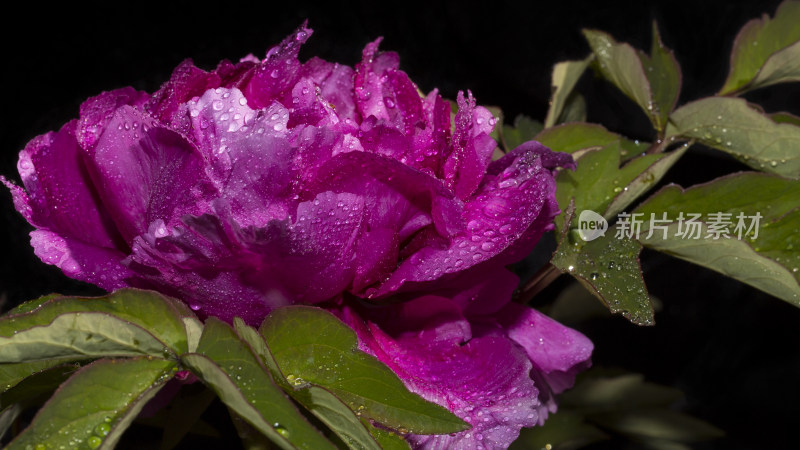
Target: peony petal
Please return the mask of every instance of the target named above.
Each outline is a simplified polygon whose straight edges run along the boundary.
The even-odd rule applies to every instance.
[[[80,107],[80,117],[76,134],[78,142],[83,149],[92,149],[112,118],[115,112],[121,106],[128,105],[137,107],[142,105],[150,99],[149,94],[134,89],[129,87],[102,93],[83,102]]]
[[[475,198],[466,203],[462,216],[466,227],[450,239],[447,246],[426,246],[400,264],[389,280],[382,284],[375,296],[381,297],[395,292],[431,288],[429,284],[448,274],[456,274],[488,261],[489,265],[499,266],[514,262],[505,257],[496,258],[509,248],[513,249],[520,238],[534,233],[529,231],[550,197],[554,197],[553,182],[550,172],[542,167],[539,156],[533,153],[524,153],[515,157],[509,166],[497,176],[488,178]],[[537,235],[541,235],[542,229],[536,229]]]
[[[291,104],[293,109],[290,121],[288,125],[291,129],[302,124],[320,127],[333,125],[339,122],[339,118],[335,112],[335,106],[321,98],[321,91],[315,83],[310,79],[302,77],[292,89],[292,97]]]
[[[45,263],[57,266],[69,277],[94,284],[108,291],[112,291],[126,286],[126,280],[133,274],[120,263],[125,256],[120,250],[88,244],[78,239],[64,237],[57,233],[40,229],[31,232],[31,243],[37,256]]]
[[[340,119],[345,121],[360,122],[361,116],[357,110],[353,87],[354,70],[350,67],[336,63],[329,63],[319,58],[313,57],[303,67],[303,76],[310,78],[320,89],[319,93],[333,108]]]
[[[242,89],[251,107],[258,109],[265,107],[275,101],[279,101],[285,105],[291,104],[287,101],[290,95],[291,89],[296,83],[301,73],[302,67],[298,59],[299,49],[313,32],[305,22],[292,34],[287,37],[278,45],[270,49],[262,63],[254,71],[252,77]]]
[[[408,165],[419,169],[425,172],[441,177],[440,169],[443,162],[443,155],[447,154],[451,131],[450,119],[451,114],[450,105],[434,90],[423,100],[424,128],[416,127],[412,140],[412,149],[405,162]]]
[[[190,143],[173,131],[155,125],[152,120],[131,107],[123,106],[116,113],[98,142],[94,151],[89,153],[90,169],[104,203],[125,240],[130,243],[134,237],[146,231],[149,224],[158,219],[171,225],[177,223],[184,214],[200,215],[208,210],[208,196],[213,194],[203,174],[203,159]]]
[[[313,201],[303,202],[298,206],[295,221],[274,221],[267,227],[243,239],[249,250],[259,255],[262,269],[258,272],[265,278],[253,277],[252,283],[258,283],[267,289],[277,284],[285,287],[293,301],[299,303],[315,303],[330,299],[346,289],[351,284],[355,274],[357,263],[355,257],[359,235],[363,226],[364,214],[364,200],[361,196],[347,193],[324,192],[317,195]]]
[[[289,205],[282,200],[291,196],[291,181],[294,176],[292,161],[294,153],[286,137],[289,111],[278,103],[274,103],[265,111],[255,111],[250,109],[244,96],[238,89],[217,88],[206,92],[202,97],[187,104],[187,114],[191,119],[191,135],[210,166],[206,170],[230,205],[235,221],[241,226],[263,226],[273,219],[283,219],[289,216]]]
[[[468,92],[468,98],[464,98],[463,92],[459,92],[457,101],[459,108],[455,118],[455,127],[452,142],[452,149],[443,166],[443,174],[448,184],[460,199],[465,200],[473,194],[480,184],[491,160],[491,156],[497,144],[490,136],[496,120],[488,110],[482,107],[476,107],[472,93]]]
[[[523,350],[509,339],[498,336],[472,337],[469,323],[460,315],[458,307],[448,299],[428,296],[390,308],[381,308],[374,318],[370,312],[357,311],[346,307],[342,312],[342,317],[357,333],[361,348],[377,357],[395,372],[412,392],[447,408],[472,425],[472,429],[452,435],[409,435],[407,439],[417,448],[443,449],[448,448],[505,448],[518,437],[520,428],[537,424],[540,404],[537,398],[537,390],[529,375],[531,364]]]
[[[573,385],[575,376],[580,371],[589,367],[593,346],[592,342],[581,333],[561,324],[532,308],[514,303],[508,303],[498,315],[498,321],[509,337],[522,346],[526,351],[536,370],[541,373],[554,393],[558,394]]]
[[[82,152],[74,135],[77,121],[71,121],[58,132],[47,133],[32,140],[20,154],[18,169],[28,193],[24,196],[20,190],[12,189],[17,208],[34,226],[56,232],[67,238],[73,238],[95,246],[115,249],[120,239],[107,212],[101,203],[84,164]]]
[[[170,123],[174,114],[179,111],[181,105],[194,97],[202,95],[206,90],[220,87],[221,79],[215,72],[207,72],[194,66],[193,61],[187,58],[173,72],[169,80],[156,92],[152,96],[144,108],[154,117],[165,123]]]

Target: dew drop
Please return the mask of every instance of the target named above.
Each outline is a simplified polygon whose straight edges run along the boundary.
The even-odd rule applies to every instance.
[[[290,435],[289,431],[284,427],[278,423],[273,423],[273,427],[277,433],[278,432],[281,436],[288,438]]]
[[[96,436],[92,436],[87,439],[87,444],[91,449],[95,449],[99,447],[102,443],[102,439]]]
[[[102,423],[97,426],[95,431],[98,436],[104,437],[108,435],[110,431],[110,425],[106,423]]]

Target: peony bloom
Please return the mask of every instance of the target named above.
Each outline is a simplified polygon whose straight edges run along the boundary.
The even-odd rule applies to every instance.
[[[458,413],[497,446],[507,446],[521,428],[543,421],[552,394],[571,384],[574,372],[588,361],[592,345],[586,338],[524,307],[507,303],[518,279],[503,267],[527,255],[558,212],[553,171],[573,164],[571,158],[530,141],[495,162],[490,160],[497,143],[489,136],[497,120],[469,94],[459,93],[457,115],[436,90],[425,96],[399,67],[397,54],[377,51],[380,40],[368,44],[356,69],[314,58],[302,64],[297,53],[312,31],[303,26],[259,60],[251,55],[235,64],[225,61],[208,73],[185,61],[153,95],[128,88],[103,93],[82,103],[79,118],[31,141],[21,153],[18,166],[24,189],[5,180],[18,211],[36,228],[31,234],[32,247],[44,262],[58,266],[69,276],[111,290],[129,286],[153,289],[186,301],[197,313],[230,321],[237,316],[257,325],[275,307],[294,303],[317,304],[332,308],[357,331],[363,348],[391,366],[413,391]],[[477,431],[452,437],[409,437],[416,444],[435,448],[456,439],[461,447],[481,446]],[[386,305],[403,300],[407,302],[368,309],[363,302]],[[396,323],[387,319],[387,313],[404,318]]]

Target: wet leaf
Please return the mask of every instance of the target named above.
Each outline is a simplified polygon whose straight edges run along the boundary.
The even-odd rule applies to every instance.
[[[610,228],[605,234],[585,243],[573,233],[564,232],[552,259],[551,263],[563,272],[571,275],[606,305],[612,313],[619,313],[632,322],[641,325],[654,325],[653,307],[643,280],[641,268],[638,256],[642,247],[636,240],[626,236],[616,237],[617,233],[625,233],[625,230]],[[567,211],[565,222],[569,228],[575,212],[574,203]]]
[[[247,344],[243,342],[231,327],[215,318],[208,318],[196,353],[182,355],[181,360],[197,376],[212,389],[229,408],[282,448],[303,448],[314,449],[335,448],[301,414],[281,389],[276,385],[271,376]]]
[[[543,125],[547,128],[569,120],[559,120],[569,103],[569,100],[575,86],[583,74],[594,56],[590,56],[585,59],[578,61],[566,61],[555,64],[553,68],[551,79],[551,84],[553,92],[550,102],[550,107]],[[572,99],[579,98],[583,97],[573,97]]]
[[[92,448],[113,448],[121,435],[141,409],[170,378],[176,366],[174,361],[146,358],[142,357],[122,360],[99,360],[81,369],[62,385],[37,414],[30,426],[6,447],[12,450],[44,447],[49,448],[70,447],[76,445]]]
[[[674,108],[679,96],[681,85],[681,74],[680,67],[672,51],[663,45],[656,22],[653,22],[652,46],[650,56],[640,51],[639,56],[645,73],[648,79],[652,95],[652,106],[657,110],[652,113],[657,114],[655,126],[659,132],[664,130],[669,116]]]
[[[323,387],[364,417],[395,429],[404,428],[416,434],[438,434],[458,432],[468,428],[467,424],[441,406],[428,402],[407,390],[397,375],[375,358],[359,350],[355,332],[332,314],[319,308],[300,306],[291,306],[276,309],[269,315],[260,329],[278,365],[291,384],[301,387],[306,383]]]
[[[502,125],[502,141],[507,152],[512,150],[523,143],[533,139],[543,128],[542,123],[524,115],[519,115],[514,118],[513,125]]]
[[[656,128],[660,131],[661,123],[661,113],[654,101],[649,80],[637,51],[627,43],[618,43],[607,33],[597,30],[590,30],[584,29],[583,32],[596,58],[596,66],[603,77],[612,83],[641,108]]]
[[[572,154],[577,157],[589,150],[601,148],[619,140],[623,160],[641,154],[647,150],[649,144],[624,138],[617,134],[610,132],[600,125],[587,123],[568,123],[555,126],[544,130],[537,134],[534,139],[553,150]]]
[[[749,106],[744,99],[721,97],[711,97],[692,102],[677,109],[671,117],[667,132],[667,138],[679,137],[696,139],[704,144],[730,154],[751,167],[764,172],[773,173],[795,179],[800,178],[800,154],[797,150],[800,146],[800,127],[787,123],[776,123],[767,116]]]
[[[653,222],[653,232],[642,233],[640,239],[645,246],[712,269],[769,293],[798,306],[800,302],[800,239],[797,232],[800,228],[800,183],[772,175],[753,173],[742,173],[725,177],[684,190],[675,185],[667,186],[655,194],[636,210],[646,219],[655,218],[659,223]],[[650,220],[646,220],[645,228],[650,228]]]
[[[734,41],[730,62],[730,71],[720,93],[724,95],[743,92],[777,83],[800,80],[800,29],[797,25],[800,21],[800,1],[785,1],[778,8],[773,19],[765,14],[762,18],[749,21],[739,32]]]
[[[0,318],[0,362],[21,362],[53,358],[151,355],[161,357],[172,357],[187,350],[187,336],[181,317],[187,315],[188,308],[176,300],[170,299],[154,292],[131,289],[123,289],[107,296],[94,298],[58,297],[39,302],[37,307],[18,314],[6,315]]]

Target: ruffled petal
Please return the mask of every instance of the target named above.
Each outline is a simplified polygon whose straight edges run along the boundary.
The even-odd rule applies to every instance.
[[[115,112],[119,107],[126,105],[137,107],[146,103],[150,98],[149,94],[134,89],[129,87],[102,93],[83,102],[80,107],[80,117],[76,134],[78,142],[83,149],[92,149],[112,118]]]
[[[235,220],[241,226],[263,226],[271,220],[286,218],[289,214],[289,204],[283,200],[291,196],[291,181],[294,176],[292,161],[294,152],[286,136],[289,111],[278,103],[274,103],[266,110],[252,110],[239,89],[218,88],[208,91],[199,99],[191,101],[186,105],[187,113],[191,120],[191,136],[209,165],[205,170],[214,182],[222,197],[228,201]]]
[[[462,214],[465,225],[445,246],[428,246],[422,248],[403,262],[387,281],[381,286],[377,296],[384,296],[394,292],[433,287],[426,283],[434,282],[446,275],[459,273],[483,263],[500,266],[510,263],[509,258],[496,258],[518,242],[528,232],[550,197],[554,197],[553,180],[550,171],[542,167],[540,157],[534,153],[522,153],[514,158],[506,169],[495,177],[488,177],[475,197],[466,203]],[[543,230],[537,229],[539,236]]]
[[[83,160],[83,156],[74,134],[77,121],[71,121],[58,132],[47,133],[32,140],[20,154],[18,169],[27,192],[25,196],[20,190],[12,189],[16,206],[32,225],[58,233],[65,237],[79,240],[91,245],[115,249],[120,239],[105,208],[101,203],[96,190],[90,178]]]
[[[458,197],[465,200],[472,195],[481,183],[494,150],[497,145],[490,135],[496,120],[486,108],[476,106],[470,91],[465,99],[463,92],[459,92],[457,101],[459,109],[455,119],[455,127],[452,142],[452,148],[443,166],[443,175],[448,184],[455,192]]]
[[[215,88],[220,86],[221,82],[220,76],[213,72],[208,72],[198,68],[194,65],[192,60],[186,59],[173,72],[169,80],[155,93],[145,106],[146,110],[155,118],[165,123],[171,123],[174,114],[179,111],[181,105],[194,97],[202,95],[206,90]]]
[[[537,424],[540,403],[537,399],[537,389],[529,375],[532,367],[527,355],[511,340],[501,336],[472,337],[469,323],[459,312],[460,308],[448,299],[427,296],[392,308],[382,308],[374,316],[345,307],[341,317],[357,332],[361,348],[377,357],[394,371],[411,391],[448,409],[472,425],[471,429],[452,435],[417,435],[411,434],[407,438],[416,448],[437,449],[452,449],[505,448],[518,437],[520,428]]]
[[[159,219],[169,224],[176,224],[184,214],[200,215],[207,211],[209,198],[213,193],[205,178],[203,168],[204,160],[191,144],[174,131],[158,126],[148,117],[127,105],[118,109],[93,151],[89,153],[90,171],[98,186],[99,194],[125,240],[130,244],[137,235],[147,231],[149,224]]]
[[[291,89],[296,83],[301,74],[302,66],[298,59],[299,49],[312,33],[312,29],[308,29],[305,22],[292,34],[287,37],[278,45],[269,50],[264,60],[254,71],[252,77],[242,90],[253,108],[264,108],[276,100],[286,105],[290,104],[287,100],[290,95]]]
[[[361,122],[361,116],[357,110],[353,87],[354,70],[350,67],[336,63],[331,63],[315,57],[307,62],[303,68],[304,76],[310,78],[320,89],[319,93],[333,108],[339,118],[344,121]]]
[[[499,323],[508,336],[524,348],[537,371],[543,376],[553,393],[557,394],[572,386],[577,373],[589,367],[593,344],[588,338],[579,332],[561,324],[532,308],[514,303],[508,303],[497,316]]]
[[[36,255],[45,263],[57,266],[68,276],[74,279],[94,284],[108,291],[112,291],[127,286],[126,281],[133,273],[120,263],[126,257],[123,253],[115,249],[88,244],[78,239],[65,237],[57,233],[40,229],[31,232],[31,244]]]

